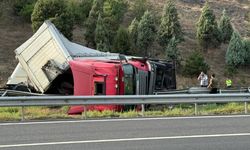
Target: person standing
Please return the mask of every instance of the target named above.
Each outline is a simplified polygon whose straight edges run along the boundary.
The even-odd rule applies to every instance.
[[[226,86],[227,88],[231,88],[232,86],[232,80],[228,78],[226,80]]]
[[[202,71],[198,77],[199,82],[200,80],[200,86],[203,87],[207,87],[208,85],[208,76],[203,72]]]
[[[206,87],[211,89],[210,93],[213,94],[218,93],[218,82],[216,78],[215,79],[215,74],[212,74],[209,82],[209,85]]]

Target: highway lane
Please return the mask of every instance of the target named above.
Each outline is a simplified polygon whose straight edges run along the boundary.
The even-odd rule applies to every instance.
[[[213,149],[228,150],[243,149],[250,150],[250,116],[225,116],[211,117],[207,117],[172,118],[153,118],[131,119],[105,120],[89,120],[49,122],[5,123],[0,123],[0,149],[35,150],[49,149],[58,150],[70,149],[107,150],[118,150],[134,149],[141,150],[152,149],[156,150],[169,149],[173,150],[190,149],[199,149],[206,150]]]

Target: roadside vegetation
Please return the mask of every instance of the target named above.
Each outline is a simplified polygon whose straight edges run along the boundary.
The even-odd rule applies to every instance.
[[[141,111],[130,110],[122,112],[106,111],[101,112],[97,111],[87,111],[87,118],[90,119],[114,118],[125,118],[148,117],[173,117],[190,116],[194,116],[194,106],[187,104],[183,104],[181,105],[169,106],[165,105],[160,107],[160,109],[152,109],[144,112],[144,117]],[[84,115],[67,115],[68,106],[53,108],[47,107],[24,107],[24,114],[25,120],[41,120],[70,119],[84,119]],[[244,114],[244,103],[230,103],[228,104],[202,104],[198,105],[198,115],[221,115],[240,114]],[[2,107],[0,110],[0,121],[17,121],[21,120],[22,109],[19,107]],[[250,109],[250,106],[247,107]]]
[[[216,73],[222,85],[228,76],[233,80],[235,86],[248,86],[250,82],[249,78],[250,52],[249,48],[250,22],[249,2],[240,0],[232,1],[225,0],[217,1],[210,0],[204,1],[190,0],[186,1],[182,0],[83,0],[14,0],[8,1],[4,0],[0,0],[0,32],[3,38],[0,38],[0,51],[2,55],[0,57],[0,86],[3,86],[16,64],[13,51],[33,34],[31,26],[34,33],[45,20],[51,20],[64,35],[75,42],[93,48],[100,50],[128,54],[128,55],[143,56],[172,60],[177,63],[177,88],[184,88],[197,85],[196,77],[200,70],[204,70],[208,69],[208,73]],[[198,67],[190,69],[184,66],[189,66],[191,56],[198,52],[202,58],[193,62]]]

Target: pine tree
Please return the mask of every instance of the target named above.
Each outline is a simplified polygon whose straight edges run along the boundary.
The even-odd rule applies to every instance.
[[[205,61],[204,57],[202,56],[200,52],[196,51],[194,51],[188,58],[185,63],[183,72],[184,72],[185,75],[190,76],[194,76],[200,73],[201,71],[206,72],[208,71],[210,67],[209,66]]]
[[[171,37],[175,37],[175,40],[178,41],[182,41],[183,39],[183,34],[179,20],[177,10],[173,1],[174,0],[168,0],[164,7],[163,11],[163,15],[162,15],[160,27],[158,33],[158,41],[161,46],[166,47],[171,39],[173,38]]]
[[[247,14],[246,12],[245,19],[247,22],[247,24],[246,22],[247,26],[246,31],[249,36],[250,32],[250,12],[248,12]]]
[[[109,35],[107,35],[108,40],[111,46],[112,47],[113,47],[114,39],[115,37],[120,24],[123,19],[124,15],[127,10],[127,5],[126,1],[122,0],[106,0],[104,1],[103,12],[103,18],[106,30],[109,32]]]
[[[123,54],[129,54],[130,46],[129,35],[127,29],[123,27],[120,27],[118,31],[117,30],[117,35],[115,36],[114,45],[114,51],[112,52],[115,52]]]
[[[108,41],[107,37],[109,33],[108,32],[106,29],[105,25],[104,24],[103,17],[102,19],[101,14],[99,14],[99,15],[96,26],[95,33],[95,41],[97,50],[103,51],[107,51],[106,52],[111,50],[109,41]]]
[[[233,28],[232,26],[230,17],[226,14],[226,10],[224,8],[223,13],[223,14],[220,19],[218,27],[219,27],[220,34],[220,38],[221,42],[224,42],[225,43],[230,41],[232,33],[233,33]]]
[[[134,0],[132,4],[132,11],[136,19],[137,18],[139,21],[144,14],[146,10],[149,10],[150,6],[149,8],[149,4],[148,0]]]
[[[130,54],[134,55],[138,54],[137,45],[138,29],[138,25],[139,23],[136,18],[131,22],[131,23],[129,27],[128,28],[129,37],[130,41],[131,48],[130,50]]]
[[[198,22],[197,25],[197,31],[196,36],[200,45],[201,46],[206,49],[209,47],[217,47],[219,44],[219,33],[215,16],[210,8],[208,4],[208,2],[207,1],[205,5],[202,9],[202,12]]]
[[[51,20],[59,30],[60,31],[68,38],[71,39],[72,37],[72,33],[74,22],[72,15],[67,9],[66,2],[63,0],[38,0],[35,5],[31,18],[33,31],[35,32],[41,26],[45,20]]]
[[[107,44],[101,41],[99,44],[98,42],[96,47],[98,47],[95,49],[105,52],[109,52],[110,51],[110,47],[107,46]]]
[[[98,19],[98,15],[103,13],[103,0],[94,0],[93,3],[92,7],[89,13],[89,15],[86,21],[85,28],[86,26],[86,30],[84,36],[85,34],[85,39],[87,42],[87,46],[90,47],[95,47],[95,34],[96,24]]]
[[[138,28],[138,36],[137,43],[140,54],[144,56],[145,57],[149,56],[149,49],[148,51],[149,46],[153,43],[155,39],[155,35],[156,29],[153,15],[148,11],[146,11],[143,16],[139,23]]]
[[[111,17],[118,23],[120,23],[123,19],[124,15],[127,10],[128,4],[127,5],[126,1],[122,0],[106,0],[104,3],[103,12],[104,10],[104,16],[107,17]]]
[[[91,9],[93,2],[93,0],[77,0],[79,1],[73,0],[69,0],[68,3],[69,11],[71,11],[74,17],[74,22],[79,25],[83,25],[83,24],[87,18]]]
[[[250,65],[250,39],[244,39],[243,42],[245,46],[246,52],[246,60],[245,61],[247,65]]]
[[[240,34],[236,31],[234,31],[231,38],[226,54],[226,62],[228,65],[235,66],[235,67],[239,65],[245,64],[246,57],[247,55],[246,48],[241,38]]]
[[[107,32],[108,33],[105,38],[107,38],[107,41],[109,41],[111,48],[112,46],[112,45],[114,42],[114,38],[119,27],[119,23],[118,25],[117,22],[111,17],[104,17],[103,20],[104,25],[105,29]]]
[[[174,61],[178,63],[180,60],[180,53],[178,48],[177,47],[178,42],[175,38],[174,36],[169,42],[169,43],[165,50],[166,54],[166,59],[169,60]]]

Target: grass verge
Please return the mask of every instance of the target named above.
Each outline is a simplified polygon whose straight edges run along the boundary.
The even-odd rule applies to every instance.
[[[75,115],[71,116],[67,115],[67,111],[69,107],[65,106],[63,107],[53,107],[55,108],[47,107],[25,107],[24,110],[25,116],[25,120],[34,120],[55,119],[80,119],[84,117],[80,115]],[[242,114],[244,111],[244,103],[230,103],[228,104],[202,104],[198,105],[198,115],[219,115]],[[160,110],[153,110],[145,111],[144,114],[145,117],[162,117],[185,116],[194,116],[194,105],[176,105],[173,107],[164,107]],[[121,112],[107,111],[100,112],[98,111],[87,111],[87,118],[130,118],[141,117],[142,113],[139,111],[130,110],[130,111]],[[21,120],[22,116],[21,117],[22,108],[18,107],[2,107],[0,110],[0,121],[17,121]],[[250,106],[247,108],[250,109]]]

